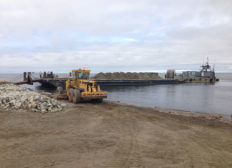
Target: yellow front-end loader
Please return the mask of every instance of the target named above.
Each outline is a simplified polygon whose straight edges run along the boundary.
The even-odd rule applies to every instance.
[[[107,98],[107,92],[102,92],[99,85],[95,86],[95,81],[89,79],[90,75],[90,70],[82,69],[78,69],[76,70],[72,70],[72,77],[66,80],[66,86],[65,90],[61,87],[59,87],[57,88],[58,92],[57,98],[60,99],[64,98],[68,98],[69,101],[75,103],[77,103],[85,101],[94,100],[98,102],[102,102],[103,100],[103,98]]]

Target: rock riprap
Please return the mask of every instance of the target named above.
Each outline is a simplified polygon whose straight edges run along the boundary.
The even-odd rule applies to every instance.
[[[0,107],[6,109],[25,109],[30,111],[46,113],[49,112],[55,112],[62,111],[65,106],[65,104],[58,101],[45,95],[41,95],[41,94],[30,90],[25,88],[22,88],[18,86],[11,84],[3,84],[5,85],[0,85]]]

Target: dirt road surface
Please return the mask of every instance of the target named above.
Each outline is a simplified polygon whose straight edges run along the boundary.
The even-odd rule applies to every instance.
[[[66,111],[61,112],[44,114],[29,112],[5,111],[0,109],[0,168],[47,168],[51,167],[58,168],[156,168],[162,167],[173,168],[232,168],[232,127],[215,121],[210,121],[200,118],[196,118],[160,113],[153,109],[110,103],[104,103],[102,104],[81,104],[75,105],[69,104]]]

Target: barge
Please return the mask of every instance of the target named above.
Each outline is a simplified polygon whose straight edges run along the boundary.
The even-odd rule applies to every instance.
[[[180,84],[184,83],[184,81],[176,80],[169,80],[163,79],[165,80],[94,80],[96,84],[102,86],[100,87],[117,86],[141,86],[156,85],[173,84]],[[68,79],[66,78],[49,78],[45,79],[41,79],[36,81],[42,84],[42,86],[49,87],[56,87],[54,88],[60,87],[60,86],[65,88],[65,81]]]
[[[92,79],[95,81],[96,85],[100,85],[101,87],[118,86],[142,86],[155,85],[174,84],[181,84],[186,83],[182,80],[174,79],[161,79],[163,78],[158,79],[154,79],[150,78],[151,79]],[[25,71],[24,74],[24,80],[25,81],[14,83],[18,85],[25,84],[31,84],[31,85],[35,82],[36,82],[40,83],[43,87],[49,87],[56,88],[61,87],[65,88],[66,82],[67,79],[71,77],[61,78],[56,75],[52,74],[48,74],[44,76],[40,76],[40,78],[32,78],[31,74],[33,74],[30,72],[26,73]],[[150,75],[154,75],[153,73],[149,73]]]

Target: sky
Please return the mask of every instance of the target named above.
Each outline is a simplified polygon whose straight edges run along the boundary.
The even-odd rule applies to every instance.
[[[120,0],[48,0],[44,1],[38,0],[0,0],[0,73],[12,73],[28,71],[38,72],[43,71],[68,72],[74,69],[81,68],[85,65],[94,72],[104,72],[127,71],[135,72],[144,71],[163,71],[167,69],[186,70],[199,70],[201,64],[209,57],[210,63],[215,66],[215,70],[219,72],[232,72],[232,0]]]

